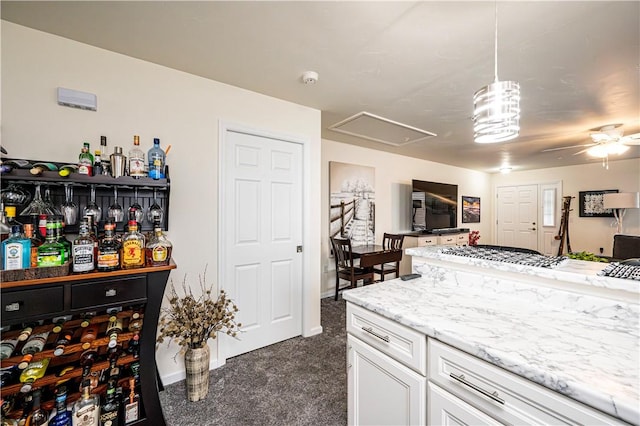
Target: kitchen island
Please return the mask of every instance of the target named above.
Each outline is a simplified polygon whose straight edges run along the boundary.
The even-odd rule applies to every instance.
[[[395,401],[401,416],[388,418],[390,422],[429,424],[469,418],[468,422],[527,423],[640,424],[640,318],[638,282],[600,276],[596,273],[606,265],[580,261],[562,262],[551,269],[482,260],[442,254],[442,248],[423,247],[406,250],[414,257],[414,270],[423,274],[421,278],[405,281],[398,279],[343,292],[348,304],[347,318],[349,370],[349,423],[367,423],[367,409],[377,414],[378,424],[385,421],[368,402],[384,401],[385,394],[375,395],[376,379],[371,377],[389,365],[409,378],[380,383],[389,390],[399,382],[408,394],[407,399]],[[375,359],[380,361],[375,368],[366,367]]]

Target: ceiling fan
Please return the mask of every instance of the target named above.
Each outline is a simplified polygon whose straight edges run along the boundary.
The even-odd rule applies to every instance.
[[[622,124],[610,124],[597,129],[591,129],[590,136],[593,142],[585,144],[561,147],[542,150],[542,152],[547,152],[582,147],[583,149],[573,154],[574,155],[585,153],[591,156],[599,158],[608,159],[609,154],[621,154],[627,151],[630,145],[640,145],[640,133],[623,136]]]

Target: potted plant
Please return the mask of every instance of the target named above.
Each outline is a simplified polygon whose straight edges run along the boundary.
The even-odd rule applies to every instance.
[[[178,344],[181,349],[176,355],[184,353],[185,361],[187,394],[190,401],[197,401],[207,396],[209,384],[209,375],[210,353],[207,343],[208,339],[215,339],[220,331],[235,338],[240,330],[241,324],[234,321],[238,309],[234,302],[228,298],[224,290],[220,291],[218,297],[214,299],[213,285],[206,285],[206,267],[204,273],[199,275],[200,295],[196,296],[188,284],[186,274],[182,283],[182,294],[178,294],[172,279],[167,297],[168,306],[161,309],[157,342],[162,344],[166,338]]]

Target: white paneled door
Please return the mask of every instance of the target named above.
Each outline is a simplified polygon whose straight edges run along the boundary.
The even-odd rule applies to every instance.
[[[301,334],[302,330],[302,228],[303,149],[301,144],[262,135],[250,134],[227,129],[223,135],[222,166],[221,176],[222,182],[220,229],[221,233],[221,287],[227,291],[239,308],[238,321],[243,324],[240,340],[224,338],[222,352],[227,358],[275,343]]]
[[[526,248],[536,250],[538,250],[538,236],[537,229],[539,228],[537,219],[538,213],[538,185],[521,185],[523,186],[501,187],[497,188],[497,245]]]

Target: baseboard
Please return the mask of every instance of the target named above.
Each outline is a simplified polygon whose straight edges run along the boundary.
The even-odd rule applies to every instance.
[[[186,379],[186,374],[184,370],[181,370],[176,372],[161,376],[162,385],[166,386]],[[218,368],[225,364],[220,362],[217,358],[210,360],[209,370],[213,370]]]
[[[313,328],[307,334],[303,334],[302,337],[306,338],[309,337],[319,334],[320,334],[324,331],[323,330],[322,326],[318,326]]]

